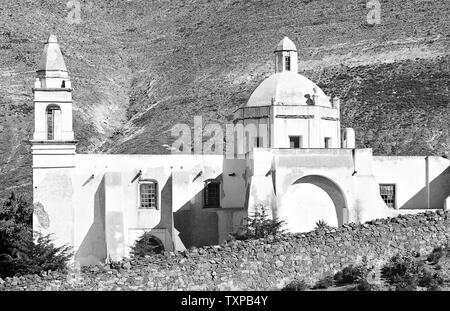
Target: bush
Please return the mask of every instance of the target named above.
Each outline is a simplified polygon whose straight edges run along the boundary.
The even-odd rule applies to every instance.
[[[17,197],[13,193],[0,207],[0,278],[29,274],[38,274],[44,271],[55,270],[65,270],[72,255],[70,248],[66,246],[55,247],[51,239],[51,235],[42,235],[36,232],[33,239],[32,223],[33,206],[21,197]]]
[[[395,286],[396,290],[402,291],[403,290],[416,290],[417,286],[425,287],[429,290],[436,290],[439,286],[443,284],[443,278],[437,273],[433,273],[426,269],[423,263],[418,261],[409,255],[402,255],[398,254],[398,255],[393,256],[387,264],[383,266],[381,271],[382,277],[389,284]]]
[[[309,288],[309,287],[305,281],[300,279],[295,279],[286,285],[282,290],[283,291],[304,291]]]
[[[423,268],[423,265],[419,264],[412,256],[399,254],[392,257],[388,263],[382,267],[381,271],[381,275],[384,280],[389,284],[395,286],[397,290],[415,290],[418,280],[419,274]]]
[[[381,288],[374,284],[370,284],[367,280],[368,279],[360,279],[357,283],[357,285],[349,288],[348,291],[379,291],[380,289]]]
[[[316,222],[316,226],[315,230],[318,230],[331,228],[326,221],[322,220],[320,220]]]
[[[286,223],[277,219],[270,219],[267,213],[265,208],[262,206],[260,206],[261,211],[257,211],[253,213],[253,217],[249,217],[245,219],[246,224],[244,226],[240,227],[237,233],[232,233],[231,236],[236,239],[239,240],[257,239],[266,237],[270,235],[282,234],[285,230],[281,229]]]
[[[333,276],[327,276],[321,279],[314,285],[313,289],[325,289],[330,287],[334,285],[334,281]]]
[[[420,274],[418,280],[418,285],[422,287],[426,287],[429,290],[439,290],[440,286],[442,285],[444,281],[442,277],[442,276],[437,273],[433,273],[429,270],[423,269]]]
[[[350,265],[346,267],[341,271],[335,274],[334,279],[337,285],[341,285],[354,284],[362,280],[366,279],[368,275],[374,268],[368,266],[367,260],[364,256],[362,263],[358,265]]]
[[[145,232],[136,242],[132,248],[130,253],[134,256],[140,257],[144,257],[148,255],[160,254],[164,251],[164,247],[161,241],[149,232]]]
[[[33,206],[27,202],[21,197],[16,197],[13,192],[8,199],[0,206],[0,255],[9,255],[13,257],[15,256],[21,242],[24,241],[32,240],[32,228]]]
[[[31,274],[39,274],[45,271],[65,271],[72,256],[71,248],[67,246],[56,247],[52,242],[51,235],[43,235],[35,232],[36,237],[33,241],[32,237],[29,241],[23,241],[17,250],[15,258],[7,254],[2,254],[0,261],[0,274],[3,276],[13,276]]]
[[[448,253],[447,249],[441,246],[433,249],[432,253],[428,255],[427,260],[429,262],[433,264],[437,264],[439,262],[440,258],[444,257]]]

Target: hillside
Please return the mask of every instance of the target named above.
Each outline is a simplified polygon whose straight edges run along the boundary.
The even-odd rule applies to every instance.
[[[45,41],[51,31],[58,37],[74,87],[74,124],[80,152],[143,153],[168,153],[162,145],[170,142],[170,128],[177,123],[193,123],[193,116],[202,115],[204,121],[226,122],[226,117],[238,106],[245,102],[255,87],[273,71],[272,54],[274,47],[283,36],[287,35],[298,45],[300,72],[319,84],[330,95],[341,97],[343,126],[352,126],[356,129],[358,147],[373,147],[375,154],[396,155],[447,155],[450,149],[449,102],[450,58],[448,53],[450,28],[449,22],[450,4],[443,0],[381,1],[382,17],[380,25],[371,26],[366,23],[366,0],[292,0],[288,1],[248,0],[203,1],[93,0],[81,1],[81,23],[70,25],[65,19],[69,11],[65,1],[49,0],[0,1],[0,196],[11,191],[31,193],[31,164],[30,147],[27,142],[33,132],[33,106],[31,89],[37,64]]]

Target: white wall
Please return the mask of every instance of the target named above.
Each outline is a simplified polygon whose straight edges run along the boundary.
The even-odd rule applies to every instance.
[[[430,207],[427,203],[427,165],[425,156],[375,156],[373,162],[373,171],[377,181],[380,184],[396,184],[396,208],[405,209],[422,209],[426,208],[437,209],[443,209],[445,197],[450,194],[450,176],[447,171],[450,165],[450,161],[441,157],[429,157],[429,168],[428,173],[430,185]]]
[[[245,198],[245,160],[226,160],[220,155],[75,155],[75,169],[41,168],[34,168],[35,203],[39,202],[50,215],[52,225],[48,231],[56,234],[62,243],[73,245],[78,252],[78,260],[83,263],[95,261],[102,255],[101,244],[95,249],[91,246],[102,242],[102,238],[107,240],[107,252],[114,260],[126,255],[136,230],[166,229],[173,235],[173,217],[183,208],[193,211],[188,218],[194,222],[204,218],[217,219],[216,213],[202,213],[203,200],[201,194],[206,179],[217,178],[222,179],[221,208],[243,209]],[[139,210],[138,205],[138,180],[132,181],[141,169],[141,179],[155,179],[158,183],[158,201],[159,210]],[[205,229],[194,228],[199,236],[204,232],[212,234],[202,239],[217,239],[225,234],[218,232],[217,220],[213,223],[204,223]],[[227,222],[229,218],[233,219],[233,212],[220,221]],[[195,179],[200,171],[202,176]],[[55,191],[51,191],[51,187],[56,187]],[[180,245],[180,241],[176,241],[175,245]]]

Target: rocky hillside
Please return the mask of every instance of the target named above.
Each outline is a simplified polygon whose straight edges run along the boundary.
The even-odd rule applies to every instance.
[[[296,43],[299,50],[299,71],[317,82],[330,96],[341,96],[343,125],[356,128],[358,147],[373,147],[376,154],[398,155],[425,154],[442,155],[450,151],[448,116],[450,112],[448,83],[450,76],[448,1],[411,0],[407,1],[381,1],[381,25],[370,26],[366,19],[368,11],[365,0],[279,0],[182,0],[178,1],[152,0],[81,0],[81,24],[70,24],[66,21],[69,11],[66,0],[0,0],[0,195],[13,191],[31,193],[31,167],[30,146],[26,143],[33,131],[32,87],[36,68],[45,40],[51,31],[58,36],[74,86],[74,122],[80,152],[145,153],[168,153],[163,145],[171,142],[170,129],[176,123],[192,123],[194,115],[202,115],[204,122],[212,121],[225,122],[228,115],[248,98],[254,88],[273,71],[273,48],[283,36],[287,35]]]

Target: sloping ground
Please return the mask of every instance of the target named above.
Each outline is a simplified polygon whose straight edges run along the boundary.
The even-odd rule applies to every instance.
[[[356,127],[359,147],[373,147],[376,154],[428,154],[441,155],[449,151],[449,125],[445,118],[449,113],[448,90],[449,70],[449,20],[450,6],[447,1],[381,1],[381,25],[368,26],[366,1],[340,0],[289,0],[161,1],[81,0],[81,24],[68,24],[65,20],[69,12],[64,1],[52,0],[1,1],[0,11],[0,196],[10,191],[31,193],[31,167],[30,146],[26,143],[33,131],[32,87],[36,65],[42,51],[42,45],[51,30],[58,36],[74,86],[74,124],[80,152],[149,153],[168,153],[162,145],[171,143],[170,130],[175,123],[193,123],[193,116],[202,115],[205,123],[211,121],[226,122],[226,118],[238,106],[246,101],[254,88],[273,71],[273,48],[283,36],[288,35],[299,48],[300,72],[318,82],[330,95],[343,97],[342,112],[343,125]]]
[[[295,279],[303,279],[309,284],[314,284],[326,275],[332,275],[351,264],[360,263],[365,256],[368,264],[378,269],[393,256],[399,253],[415,252],[423,255],[428,254],[436,247],[447,245],[450,241],[450,211],[440,211],[409,215],[405,215],[394,218],[375,220],[361,225],[351,224],[338,229],[318,230],[302,234],[289,234],[273,236],[257,240],[234,241],[220,245],[193,249],[180,253],[171,253],[167,252],[163,255],[155,255],[140,259],[129,260],[113,269],[108,265],[95,267],[82,271],[76,271],[66,274],[56,272],[43,276],[39,275],[10,278],[0,281],[0,290],[194,290],[256,290],[260,291],[281,289]],[[446,286],[450,284],[448,277],[448,271],[444,271]],[[448,269],[444,264],[441,269]]]

